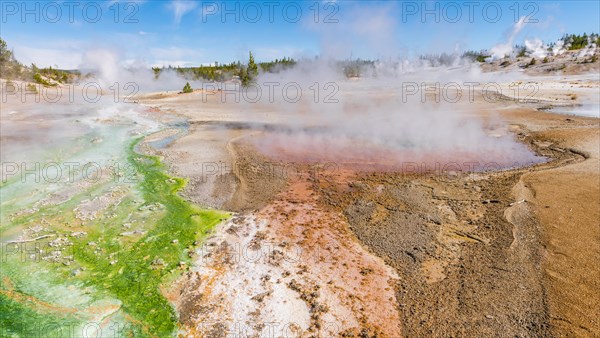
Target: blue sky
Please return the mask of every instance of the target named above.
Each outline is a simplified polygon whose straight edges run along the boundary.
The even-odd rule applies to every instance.
[[[355,57],[378,58],[489,48],[504,41],[520,17],[525,16],[529,18],[513,42],[520,43],[525,39],[539,38],[545,41],[553,41],[565,33],[599,32],[600,6],[598,1],[380,1],[250,1],[147,1],[56,1],[2,1],[0,9],[0,35],[14,51],[18,59],[25,63],[34,62],[41,66],[57,65],[63,68],[75,68],[85,63],[94,50],[101,49],[115,53],[120,63],[154,65],[193,65],[246,60],[248,50],[252,50],[258,60],[269,60],[286,56],[296,57],[326,55],[342,58]]]

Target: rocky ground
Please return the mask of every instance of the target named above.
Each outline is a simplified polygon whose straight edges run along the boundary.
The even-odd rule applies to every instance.
[[[513,71],[522,71],[526,74],[535,76],[556,75],[568,75],[599,72],[600,64],[598,61],[600,55],[600,51],[597,47],[595,50],[582,50],[564,51],[558,55],[549,55],[545,57],[529,57],[505,58],[483,63],[481,64],[482,70],[491,72],[504,71],[508,72]]]

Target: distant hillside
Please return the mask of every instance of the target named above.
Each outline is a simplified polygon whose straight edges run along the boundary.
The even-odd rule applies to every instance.
[[[519,70],[531,75],[556,74],[580,74],[600,71],[600,49],[596,48],[594,54],[582,56],[577,50],[566,51],[558,55],[550,55],[540,58],[526,56],[509,59],[508,58],[480,64],[483,71],[510,71]]]
[[[78,71],[68,71],[56,69],[51,67],[45,68],[38,68],[34,63],[30,66],[25,66],[15,59],[13,51],[9,49],[7,44],[4,40],[0,38],[0,77],[9,80],[19,80],[37,83],[46,86],[54,86],[72,82],[81,75]]]
[[[499,58],[492,57],[492,53],[486,50],[478,52],[470,51],[463,54],[467,58],[480,62],[483,71],[522,70],[529,74],[552,74],[556,73],[573,74],[600,70],[600,36],[595,33],[588,35],[584,33],[580,35],[572,34],[566,34],[555,42],[545,44],[541,40],[525,41],[525,45],[515,45],[510,53]]]
[[[27,75],[27,69],[16,60],[12,51],[8,49],[6,42],[0,38],[0,77],[4,78],[13,79],[20,79]]]

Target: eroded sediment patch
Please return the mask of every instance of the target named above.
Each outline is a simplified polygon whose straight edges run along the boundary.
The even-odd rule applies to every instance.
[[[400,335],[399,318],[394,291],[398,276],[379,258],[368,252],[356,241],[343,215],[323,209],[319,202],[319,195],[313,192],[311,182],[301,180],[288,183],[287,188],[260,210],[239,216],[220,226],[203,247],[193,270],[184,278],[178,307],[186,334],[200,334],[217,337],[243,329],[251,336],[272,332],[277,336],[292,334],[298,336],[330,336],[367,334],[394,337]]]

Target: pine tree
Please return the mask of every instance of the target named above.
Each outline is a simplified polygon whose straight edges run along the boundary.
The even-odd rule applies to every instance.
[[[186,84],[183,89],[182,92],[185,93],[192,93],[193,91],[192,87],[190,86],[189,82],[186,82]]]
[[[8,62],[12,60],[13,55],[11,51],[8,48],[7,44],[4,40],[0,38],[0,62]]]
[[[241,67],[239,71],[239,77],[241,81],[242,86],[246,86],[250,84],[251,82],[251,77],[250,79],[248,68],[244,67]]]
[[[250,79],[250,80],[254,80],[257,77],[258,73],[258,68],[254,60],[254,58],[251,51],[250,53],[249,51],[249,59],[247,71],[247,74]]]

